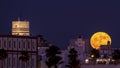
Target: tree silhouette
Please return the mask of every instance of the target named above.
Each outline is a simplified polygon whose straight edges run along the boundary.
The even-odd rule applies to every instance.
[[[91,58],[95,58],[95,59],[100,57],[99,50],[93,49],[92,50],[90,54]]]
[[[26,62],[29,60],[29,55],[27,51],[22,51],[21,53],[21,57],[20,55],[19,60]]]
[[[6,58],[7,58],[7,54],[5,50],[4,49],[0,49],[0,60],[2,60]]]
[[[79,66],[80,60],[77,59],[78,55],[77,56],[77,51],[73,48],[71,49],[70,49],[68,57],[69,61],[68,59],[68,65],[66,65],[66,67],[71,68],[77,68]]]
[[[19,60],[21,60],[24,64],[21,66],[25,67],[24,66],[25,63],[26,65],[26,63],[29,59],[29,55],[27,51],[22,51],[21,53],[21,57],[20,55]]]
[[[46,65],[49,67],[47,68],[52,68],[50,67],[54,66],[54,68],[57,68],[57,65],[62,63],[61,59],[63,58],[58,55],[62,53],[61,52],[60,50],[57,46],[53,45],[52,45],[50,46],[49,47],[46,51],[46,58],[47,56]]]
[[[2,61],[6,59],[8,55],[7,56],[7,52],[3,49],[0,49],[0,60],[2,60]],[[2,65],[4,64],[2,63],[1,63]],[[0,67],[3,68],[3,66]]]
[[[92,48],[90,55],[92,64],[95,64],[96,63],[96,59],[100,57],[99,50],[93,49]]]

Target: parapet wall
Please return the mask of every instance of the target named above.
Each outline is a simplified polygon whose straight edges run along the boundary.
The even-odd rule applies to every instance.
[[[100,65],[96,64],[98,65],[81,65],[81,68],[120,68],[120,64],[116,65]]]

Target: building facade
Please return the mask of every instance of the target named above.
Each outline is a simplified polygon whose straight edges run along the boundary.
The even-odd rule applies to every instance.
[[[29,27],[30,29],[29,25],[29,21],[12,21],[12,35],[25,36],[29,36],[30,34],[30,32]]]
[[[106,57],[110,58],[112,55],[111,43],[110,45],[109,41],[107,45],[101,45],[100,49],[99,50],[101,56],[99,57]]]
[[[6,35],[0,35],[0,50],[4,49],[5,53],[6,51],[7,57],[4,59],[0,59],[0,68],[37,68],[37,44],[38,46],[37,42],[37,38],[36,37],[24,36],[20,36]],[[27,61],[23,61],[19,58],[21,57],[23,52],[27,52],[28,56],[28,60]],[[0,53],[0,57],[2,56]]]
[[[82,61],[82,63],[84,63],[86,58],[87,58],[89,51],[88,46],[87,42],[88,44],[87,40],[83,39],[80,35],[78,38],[70,40],[70,45],[69,43],[68,49],[69,51],[72,47],[73,48],[78,52],[78,59]]]
[[[46,56],[45,52],[47,48],[48,50],[48,47],[45,47],[41,46],[43,47],[38,47],[38,60],[39,58],[38,63],[38,68],[47,68],[47,66],[45,62],[46,62],[47,59]]]
[[[38,56],[40,60],[38,60],[38,68],[48,68],[48,66],[46,64],[47,56],[46,58],[46,53],[45,52],[47,48],[48,50],[48,47],[39,47],[38,50]],[[66,68],[66,66],[68,63],[68,59],[69,51],[67,50],[61,50],[61,54],[60,55],[58,55],[62,57],[61,61],[65,62],[63,63],[58,65],[58,68]],[[52,68],[53,68],[53,67],[52,66]]]

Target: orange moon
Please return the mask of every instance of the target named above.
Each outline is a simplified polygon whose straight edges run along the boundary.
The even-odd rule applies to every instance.
[[[111,44],[111,37],[105,32],[97,32],[93,34],[90,40],[90,43],[92,47],[93,48],[98,50],[99,49],[101,45],[107,45],[109,40],[110,44]]]

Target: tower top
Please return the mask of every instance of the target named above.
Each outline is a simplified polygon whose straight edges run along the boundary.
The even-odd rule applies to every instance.
[[[27,36],[31,35],[30,34],[29,31],[30,33],[29,28],[29,21],[20,21],[18,18],[18,21],[12,21],[12,35]]]

